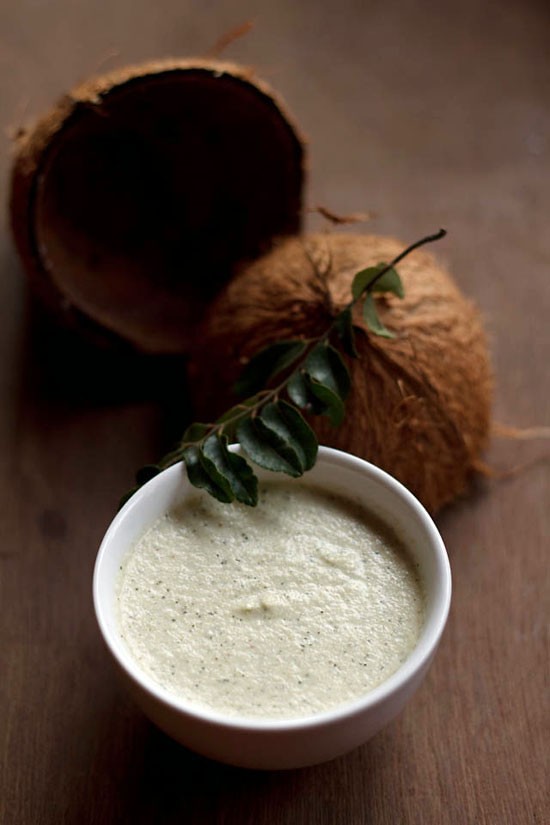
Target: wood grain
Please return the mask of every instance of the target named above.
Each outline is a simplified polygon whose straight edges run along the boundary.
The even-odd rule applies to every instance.
[[[354,823],[490,825],[543,825],[550,817],[548,790],[549,692],[548,646],[549,443],[495,443],[487,460],[498,469],[533,462],[511,478],[477,483],[470,496],[441,514],[438,521],[451,556],[455,590],[450,623],[428,679],[401,718],[365,746],[333,763],[293,772],[254,773],[212,764],[182,749],[153,728],[120,692],[95,626],[91,602],[91,572],[98,543],[135,468],[158,455],[188,418],[182,364],[107,358],[53,329],[30,306],[4,221],[0,242],[0,452],[0,601],[2,616],[0,643],[0,821],[6,825],[143,823],[304,824]],[[34,3],[28,0],[4,0],[0,8],[0,120],[5,131],[46,109],[55,97],[97,68],[166,55],[205,52],[222,33],[254,15],[257,28],[230,50],[230,57],[255,66],[283,94],[310,140],[310,201],[343,213],[374,209],[379,216],[368,229],[412,239],[444,225],[450,233],[439,253],[464,290],[480,304],[491,336],[495,373],[495,418],[522,427],[550,423],[549,333],[550,97],[549,6],[543,1],[502,0],[499,5],[475,0],[370,2],[188,2],[135,0]],[[11,160],[7,137],[0,170],[5,185]]]

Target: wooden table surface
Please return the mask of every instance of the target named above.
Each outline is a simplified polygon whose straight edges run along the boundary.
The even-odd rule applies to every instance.
[[[211,763],[186,751],[153,728],[119,690],[92,614],[91,577],[97,546],[136,467],[157,457],[189,417],[180,364],[109,359],[51,330],[31,309],[5,220],[0,240],[0,484],[0,606],[1,612],[0,811],[4,825],[143,823],[294,823],[438,823],[513,825],[549,822],[548,542],[550,518],[548,441],[494,441],[487,460],[498,470],[527,465],[509,478],[477,483],[469,496],[437,516],[454,568],[454,599],[448,629],[426,682],[400,718],[362,748],[329,764],[291,772],[249,772]],[[5,185],[10,164],[9,132],[45,110],[60,93],[95,70],[158,56],[203,53],[222,32],[252,17],[256,29],[228,50],[227,56],[254,66],[282,93],[310,141],[309,204],[321,203],[341,212],[372,209],[379,215],[369,229],[411,240],[444,225],[450,233],[437,252],[485,315],[495,369],[494,420],[520,427],[550,424],[550,196],[550,7],[545,0],[422,0],[206,2],[135,0],[4,0],[0,6],[0,119],[5,132],[0,181]]]

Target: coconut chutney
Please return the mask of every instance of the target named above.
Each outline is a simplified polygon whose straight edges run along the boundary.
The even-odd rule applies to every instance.
[[[117,589],[119,632],[138,666],[167,691],[194,704],[229,715],[280,718],[305,716],[326,710],[370,691],[396,671],[415,645],[423,624],[424,600],[415,565],[397,536],[375,516],[351,501],[299,481],[273,482],[262,484],[256,509],[222,504],[205,494],[196,494],[155,522],[128,554],[121,567]]]

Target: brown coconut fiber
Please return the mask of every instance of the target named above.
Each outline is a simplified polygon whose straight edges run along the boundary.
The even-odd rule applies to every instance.
[[[391,340],[366,333],[361,316],[356,314],[355,323],[364,330],[357,335],[358,360],[349,360],[353,388],[346,403],[346,416],[341,426],[334,428],[324,416],[310,418],[320,442],[365,458],[399,478],[433,513],[463,491],[487,442],[490,424],[491,374],[486,338],[478,311],[428,252],[416,251],[397,266],[406,292],[403,301],[392,294],[376,298],[381,321],[398,336]],[[329,234],[290,239],[240,273],[224,288],[208,310],[198,345],[190,363],[190,378],[198,420],[212,420],[233,403],[232,386],[246,360],[265,345],[280,339],[321,335],[337,311],[350,300],[352,278],[359,269],[392,259],[406,246],[391,238],[342,234]]]
[[[17,249],[36,292],[67,324],[85,329],[98,340],[121,339],[144,352],[186,352],[205,305],[240,264],[268,250],[273,239],[299,230],[303,176],[303,143],[281,103],[269,87],[242,66],[216,60],[192,59],[163,61],[127,67],[88,81],[64,97],[33,129],[18,140],[12,178],[11,217]]]

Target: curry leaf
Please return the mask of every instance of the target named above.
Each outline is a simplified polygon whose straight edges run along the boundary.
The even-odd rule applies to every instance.
[[[286,387],[289,398],[299,408],[317,415],[323,414],[326,410],[326,406],[315,394],[312,389],[310,376],[303,369],[294,373],[290,378]]]
[[[213,434],[208,437],[199,452],[199,459],[201,464],[215,484],[230,496],[230,500],[236,499],[242,503],[254,506],[257,502],[257,479],[245,459],[228,450],[226,437]]]
[[[290,404],[282,400],[277,402],[276,409],[289,431],[292,437],[299,445],[301,449],[300,454],[300,458],[304,471],[311,469],[315,463],[318,451],[318,443],[316,435],[310,426],[298,410]]]
[[[261,417],[259,416],[242,421],[237,428],[237,435],[239,442],[247,454],[257,465],[274,472],[283,472],[294,477],[300,476],[303,472],[301,462],[290,444],[263,423]]]
[[[193,445],[185,448],[183,454],[189,481],[192,485],[200,489],[204,489],[211,495],[218,500],[225,503],[230,503],[236,498],[227,484],[220,485],[211,475],[201,459],[201,452],[199,447]]]
[[[305,368],[309,376],[316,382],[326,387],[343,401],[348,395],[350,388],[350,377],[346,366],[341,356],[335,348],[326,343],[321,343],[311,350],[305,362]],[[315,389],[315,394],[320,397]]]
[[[342,347],[345,353],[351,357],[357,358],[358,354],[355,343],[355,335],[352,315],[352,311],[350,307],[346,307],[336,318],[334,324],[336,332],[341,341]]]
[[[395,338],[395,333],[387,329],[379,318],[374,300],[371,294],[367,294],[363,307],[363,316],[368,329],[375,334],[382,337],[391,338]]]
[[[298,410],[286,402],[281,400],[266,406],[262,412],[261,419],[262,423],[269,431],[272,439],[279,444],[279,450],[290,460],[294,453],[297,458],[297,467],[301,474],[311,467],[312,454],[317,452],[317,440],[309,426]]]
[[[394,268],[390,267],[387,271],[376,280],[371,287],[372,292],[391,292],[400,298],[404,298],[404,290],[400,276]],[[384,267],[387,264],[382,264],[378,266]]]
[[[401,279],[395,268],[391,265],[381,262],[375,266],[369,267],[358,272],[353,279],[352,288],[353,299],[358,300],[365,291],[392,292],[400,298],[404,298],[404,291]]]
[[[352,292],[353,300],[357,301],[369,286],[379,275],[381,271],[385,268],[385,264],[377,264],[379,265],[369,267],[359,271],[354,277],[352,284]]]
[[[237,395],[252,395],[265,386],[270,379],[274,377],[295,362],[303,353],[306,347],[306,342],[299,340],[288,340],[274,343],[261,350],[254,356],[249,361],[235,385],[234,390]]]
[[[334,426],[338,426],[343,420],[345,408],[341,397],[326,385],[312,378],[311,383],[312,390],[325,408],[324,413],[328,416],[330,421]]]

